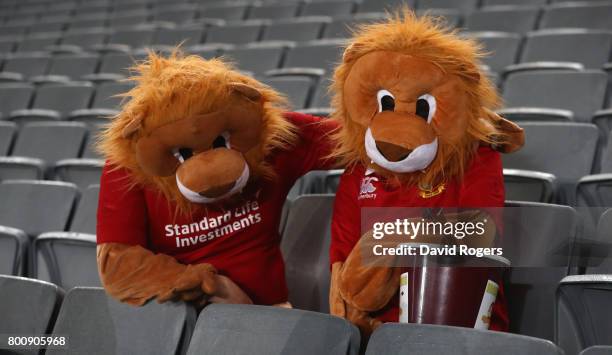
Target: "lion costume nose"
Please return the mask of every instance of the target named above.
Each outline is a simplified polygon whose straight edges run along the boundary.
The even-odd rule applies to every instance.
[[[408,149],[398,145],[386,142],[380,141],[376,141],[376,146],[379,152],[389,161],[393,162],[400,161],[404,159],[414,150]]]
[[[249,172],[248,165],[241,153],[235,150],[226,148],[217,148],[198,153],[181,164],[176,173],[177,184],[182,194],[189,200],[196,203],[207,203],[215,199],[223,198],[229,194],[233,194],[235,190],[239,190],[244,187],[249,177]]]

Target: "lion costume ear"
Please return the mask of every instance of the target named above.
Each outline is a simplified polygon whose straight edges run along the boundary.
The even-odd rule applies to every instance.
[[[515,123],[508,120],[500,116],[496,113],[484,107],[485,118],[491,122],[496,128],[499,133],[504,136],[503,139],[503,143],[494,145],[493,148],[498,151],[504,153],[511,153],[520,149],[524,144],[525,138],[523,129]],[[490,137],[495,141],[497,137]]]
[[[128,139],[136,132],[142,127],[142,123],[144,116],[145,115],[139,114],[134,117],[131,120],[123,129],[122,134],[123,138]]]
[[[229,84],[230,87],[233,91],[242,95],[251,101],[257,102],[262,99],[262,95],[259,90],[249,85],[237,82],[234,82]]]
[[[358,43],[350,43],[346,48],[343,53],[342,60],[345,63],[349,62],[355,59],[361,51],[362,47],[362,45]]]

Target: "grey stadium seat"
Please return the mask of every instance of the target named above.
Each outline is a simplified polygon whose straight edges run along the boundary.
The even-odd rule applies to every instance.
[[[54,167],[54,174],[56,180],[64,181],[73,183],[83,190],[90,185],[99,183],[102,172],[104,161],[100,159],[71,158],[73,159],[64,159],[57,161]]]
[[[249,6],[249,4],[235,3],[236,4],[218,5],[204,5],[200,10],[200,18],[210,18],[221,19],[227,21],[237,21],[245,19]]]
[[[504,256],[511,260],[512,267],[506,276],[505,293],[508,304],[511,332],[546,339],[553,340],[554,330],[554,296],[558,282],[567,275],[570,262],[570,246],[575,237],[577,226],[577,212],[569,206],[555,205],[527,202],[507,201],[504,211],[504,230],[501,245],[504,251]]]
[[[524,47],[521,54],[521,62],[551,61],[556,62],[576,62],[584,65],[585,68],[600,69],[610,58],[610,53],[612,50],[612,33],[597,30],[575,29],[555,29],[553,30],[544,30],[532,32],[527,35]]]
[[[82,191],[81,197],[78,203],[70,225],[69,231],[74,232],[81,233],[96,234],[96,228],[98,200],[100,187],[98,183],[95,185],[91,185]]]
[[[281,247],[285,262],[286,275],[289,292],[289,300],[294,308],[320,312],[329,313],[329,285],[330,281],[329,266],[329,249],[331,238],[330,234],[334,195],[303,195],[292,201],[283,232]]]
[[[482,0],[482,7],[489,6],[508,5],[512,6],[525,5],[543,5],[548,3],[550,1],[546,0]]]
[[[103,82],[97,86],[91,106],[91,108],[72,111],[68,119],[87,123],[90,128],[97,124],[108,123],[110,117],[112,117],[119,112],[121,103],[123,98],[117,95],[126,93],[133,87],[133,83],[127,82]]]
[[[50,330],[53,324],[55,313],[62,299],[63,291],[55,285],[43,281],[12,276],[0,275],[0,309],[0,314],[2,314],[2,322],[0,322],[0,331],[4,334],[44,334]],[[36,354],[38,351],[28,351],[27,354]]]
[[[291,105],[294,109],[298,109],[307,107],[311,89],[312,83],[310,79],[305,77],[276,77],[262,80],[263,83],[272,87],[288,97]]]
[[[93,28],[91,29],[86,29],[71,31],[67,31],[63,36],[61,40],[61,45],[68,46],[75,46],[83,48],[88,48],[92,46],[105,44],[107,40],[109,34],[109,30],[104,28]]]
[[[13,140],[16,134],[17,126],[12,122],[0,121],[0,156],[8,155],[9,152],[12,145]]]
[[[61,231],[66,229],[72,209],[78,193],[77,187],[69,183],[50,181],[12,180],[0,182],[0,194],[5,202],[0,205],[0,225],[21,229],[31,237],[47,231]]]
[[[175,28],[161,28],[156,31],[153,44],[158,45],[176,46],[182,43],[184,46],[195,45],[201,42],[204,32],[203,26],[199,25],[186,25]]]
[[[484,64],[488,66],[491,71],[499,73],[503,72],[504,68],[515,63],[518,59],[522,38],[519,34],[514,33],[492,32],[465,32],[464,35],[481,43],[484,47],[487,54],[482,60]]]
[[[585,272],[588,274],[612,274],[612,254],[611,250],[612,246],[612,209],[607,205],[607,210],[600,215],[597,225],[594,247],[586,255],[587,260],[582,265],[586,266]]]
[[[67,81],[71,79],[75,80],[85,75],[94,73],[97,69],[99,60],[99,56],[95,54],[71,54],[69,55],[60,55],[54,56],[51,60],[49,70],[46,75],[32,78],[31,81],[38,81],[42,82],[47,81],[51,81],[51,82],[60,80]]]
[[[393,11],[400,6],[404,4],[410,7],[410,8],[414,8],[416,1],[414,0],[389,0],[383,2],[379,0],[364,0],[359,4],[358,11],[360,13],[368,13],[379,12],[377,13],[385,12],[385,10]]]
[[[576,354],[583,349],[595,345],[605,345],[612,346],[612,307],[610,307],[610,299],[612,299],[612,275],[575,275],[564,278],[559,284],[556,297],[557,309],[557,322],[555,340],[567,354]]]
[[[581,351],[579,355],[612,355],[612,346],[591,346]]]
[[[84,79],[96,82],[120,80],[129,75],[129,68],[134,65],[134,59],[130,54],[117,52],[109,52],[104,54],[101,60],[100,66],[97,73],[85,76]]]
[[[131,11],[123,13],[124,12],[113,13],[108,19],[108,26],[114,28],[127,27],[147,23],[150,17],[149,11]]]
[[[151,302],[141,307],[135,307],[124,303],[120,303],[106,295],[104,290],[100,288],[75,288],[66,294],[53,329],[54,334],[70,334],[70,346],[66,349],[48,349],[45,354],[88,354],[95,355],[117,354],[115,355],[144,353],[149,354],[184,354],[196,317],[195,310],[186,304],[170,302],[162,304]]]
[[[419,10],[424,9],[454,9],[458,10],[462,13],[466,14],[472,12],[476,8],[478,4],[478,0],[466,0],[462,1],[446,0],[419,0],[417,3],[417,7]]]
[[[224,53],[225,56],[237,64],[238,69],[251,72],[257,74],[262,74],[267,71],[278,68],[287,49],[283,43],[270,43],[262,42],[260,43],[254,43],[227,50]]]
[[[471,31],[498,31],[503,32],[526,33],[535,29],[540,11],[539,7],[527,6],[498,6],[496,7],[486,7],[471,13],[465,18],[465,27]]]
[[[18,43],[16,51],[21,52],[44,51],[46,47],[55,45],[59,42],[60,36],[57,34],[31,34]]]
[[[304,3],[300,12],[300,16],[330,16],[334,17],[343,16],[349,15],[354,12],[355,8],[355,2],[348,0],[336,0],[332,1],[316,1],[308,2]]]
[[[25,109],[13,111],[9,119],[22,123],[24,122],[39,121],[58,120],[68,116],[69,113],[75,110],[89,107],[94,92],[94,88],[91,83],[83,82],[84,83],[76,82],[75,83],[57,84],[50,84],[42,86],[37,89],[31,109]]]
[[[218,26],[209,28],[206,35],[205,43],[209,44],[212,43],[239,44],[243,44],[256,41],[259,39],[262,29],[264,23],[260,20],[251,20],[233,24],[229,24],[225,26]]]
[[[359,349],[359,333],[356,327],[343,319],[320,313],[276,307],[247,305],[232,305],[214,304],[205,308],[199,317],[187,354],[192,355],[200,354],[204,355],[211,354],[217,355],[242,354],[264,355],[287,354],[298,355],[305,354],[357,354]]]
[[[331,98],[329,96],[328,90],[329,84],[326,80],[322,80],[317,86],[313,95],[313,99],[311,100],[310,107],[317,108],[330,108],[330,102]]]
[[[172,4],[174,5],[160,7],[158,6],[155,10],[153,16],[153,21],[164,21],[171,22],[179,24],[193,20],[197,14],[197,6],[194,4]]]
[[[25,83],[2,83],[0,86],[0,113],[5,118],[9,116],[11,112],[15,110],[28,108],[34,93],[34,88],[31,84]]]
[[[98,139],[98,137],[105,126],[104,124],[95,124],[89,126],[89,132],[86,143],[81,156],[82,158],[91,159],[100,159],[102,158],[99,152],[97,152],[96,144]]]
[[[39,235],[34,241],[35,265],[35,275],[37,279],[48,281],[61,287],[65,290],[69,290],[75,287],[101,287],[96,260],[96,235],[66,232],[48,232]]]
[[[251,19],[276,19],[289,18],[294,17],[297,13],[300,4],[297,2],[279,2],[275,3],[265,3],[255,4],[250,8],[248,18]]]
[[[434,325],[385,323],[372,334],[365,355],[393,354],[402,355],[424,355],[450,353],[460,355],[476,355],[485,354],[508,355],[520,353],[526,355],[563,355],[562,351],[550,341],[524,336],[491,331],[485,331],[466,328]]]
[[[39,158],[51,163],[64,158],[77,158],[83,146],[87,132],[86,126],[78,122],[38,122],[24,125],[21,129],[13,150],[13,155]]]
[[[132,89],[134,85],[128,82],[111,82],[98,85],[93,102],[91,107],[94,108],[119,109],[122,99],[123,98],[117,95],[123,94],[127,92]]]
[[[612,29],[612,21],[610,21],[610,14],[612,11],[612,4],[605,2],[587,2],[583,3],[575,2],[570,2],[566,3],[559,3],[551,5],[545,9],[540,22],[540,28],[579,28],[602,29]]]
[[[382,20],[386,17],[384,13],[358,13],[353,16],[335,17],[332,21],[325,26],[323,38],[346,38],[351,37],[351,31],[355,29],[360,25]]]
[[[133,48],[137,48],[144,47],[151,44],[155,33],[155,29],[150,27],[135,26],[130,28],[116,30],[110,37],[108,41],[109,44],[122,44],[127,45]]]
[[[29,245],[29,240],[27,235],[22,231],[18,229],[4,226],[0,226],[0,274],[10,275],[14,275],[18,276],[23,274],[25,270],[26,255]]]
[[[504,175],[505,199],[509,200],[550,203],[555,200],[556,183],[556,179],[553,174],[515,169],[504,169],[503,173]]]
[[[519,72],[509,75],[504,84],[503,97],[507,107],[512,108],[522,107],[569,110],[573,115],[573,120],[579,122],[590,122],[594,112],[603,107],[605,93],[607,82],[607,77],[605,73],[595,70],[589,70],[577,72],[549,70],[547,71],[533,71]],[[544,112],[541,116],[545,117],[549,114]]]
[[[41,17],[39,22],[31,25],[29,30],[30,34],[35,33],[45,33],[62,32],[66,26],[66,22],[70,19],[70,16],[60,16],[58,17],[45,19]]]
[[[290,49],[285,58],[283,68],[292,69],[296,68],[303,69],[302,68],[323,70],[325,75],[331,77],[335,65],[340,61],[344,46],[346,42],[340,39],[323,39],[300,44],[295,47]],[[284,72],[283,69],[279,69],[281,74]]]
[[[74,16],[68,24],[68,29],[71,30],[82,29],[86,29],[100,27],[105,27],[107,24],[108,15],[104,14],[90,14],[92,15]]]
[[[87,128],[83,123],[73,122],[40,122],[26,124],[22,127],[15,143],[10,157],[0,157],[0,179],[35,179],[43,177],[45,170],[59,160],[78,156],[83,146],[87,132]]]
[[[460,26],[463,18],[460,10],[452,8],[424,8],[416,11],[417,16],[422,16],[427,15],[441,20],[444,26],[452,28],[456,28]]]
[[[301,42],[306,41],[315,40],[321,37],[325,24],[331,21],[330,18],[318,16],[320,17],[303,17],[291,19],[276,21],[266,26],[264,29],[262,37],[262,41],[278,40],[295,41]]]
[[[531,122],[525,122],[521,124],[525,131],[525,146],[517,152],[503,156],[504,167],[511,169],[531,170],[553,174],[556,178],[561,189],[559,192],[558,201],[567,203],[571,203],[574,199],[575,185],[580,178],[591,173],[594,163],[595,153],[599,132],[593,124],[573,123]]]
[[[598,174],[588,175],[583,177],[578,181],[577,192],[577,205],[583,207],[590,207],[590,212],[596,212],[597,208],[612,206],[612,145],[610,139],[612,132],[608,136],[608,143],[601,155],[601,161],[599,165],[600,170]]]
[[[8,55],[4,60],[4,64],[0,73],[0,82],[5,81],[19,81],[27,79],[33,76],[42,75],[46,72],[50,59],[49,54],[40,52],[35,52],[31,53],[16,53]]]

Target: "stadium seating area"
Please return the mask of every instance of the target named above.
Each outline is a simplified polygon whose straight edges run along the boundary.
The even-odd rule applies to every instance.
[[[233,60],[238,68],[286,94],[295,110],[325,116],[330,112],[327,85],[350,27],[386,18],[385,10],[399,6],[400,0],[267,1],[213,0],[0,0],[0,274],[15,276],[0,276],[0,333],[37,333],[70,334],[70,349],[48,349],[47,353],[102,354],[117,353],[268,354],[358,353],[360,349],[359,335],[350,324],[328,315],[329,270],[328,266],[329,230],[334,193],[342,170],[313,172],[299,180],[289,196],[281,229],[292,310],[237,306],[213,306],[200,313],[183,304],[150,305],[136,310],[108,299],[100,289],[95,262],[95,226],[99,177],[103,163],[93,147],[98,130],[120,107],[121,99],[114,96],[131,88],[120,80],[128,76],[131,62],[143,59],[149,49],[166,54],[179,43],[186,52],[209,58],[220,56]],[[607,256],[612,239],[612,175],[612,45],[612,1],[512,0],[404,0],[420,14],[434,14],[466,36],[479,40],[490,53],[482,64],[501,91],[506,105],[500,112],[526,129],[526,146],[518,153],[504,157],[507,206],[525,208],[533,229],[504,231],[525,248],[523,257],[552,258],[555,266],[511,269],[506,278],[512,331],[520,335],[431,326],[392,324],[379,328],[363,351],[369,354],[495,353],[612,355],[612,259]],[[560,262],[549,246],[558,244],[569,250]]]

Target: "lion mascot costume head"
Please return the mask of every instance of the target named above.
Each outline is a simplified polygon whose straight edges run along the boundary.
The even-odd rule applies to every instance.
[[[460,38],[429,17],[416,18],[410,10],[402,10],[387,22],[365,26],[357,30],[334,74],[333,87],[333,118],[341,122],[343,127],[336,137],[338,145],[334,156],[340,158],[346,166],[361,163],[398,182],[431,187],[461,175],[480,143],[491,144],[501,151],[510,152],[522,146],[522,129],[496,115],[492,110],[499,108],[500,100],[494,87],[480,67],[481,48],[473,41]]]
[[[426,16],[417,18],[409,9],[402,9],[383,22],[365,25],[357,28],[345,51],[341,62],[335,70],[332,87],[332,119],[339,121],[341,127],[335,136],[336,147],[333,155],[347,167],[338,189],[332,227],[330,308],[333,314],[347,318],[360,327],[365,339],[380,323],[379,316],[399,289],[400,267],[367,267],[361,259],[372,240],[359,224],[361,207],[462,207],[464,189],[462,180],[480,151],[496,164],[479,163],[490,172],[485,177],[479,176],[475,180],[492,177],[493,183],[485,183],[468,192],[470,196],[494,195],[496,204],[503,203],[503,186],[501,162],[495,150],[506,153],[513,152],[523,146],[523,129],[493,113],[500,105],[500,99],[494,86],[481,68],[482,49],[476,42],[459,36],[456,32],[446,28],[436,19]]]
[[[235,70],[228,64],[217,59],[205,60],[197,56],[184,56],[177,52],[167,58],[151,53],[146,61],[139,63],[132,69],[137,74],[129,79],[138,85],[122,96],[129,99],[125,104],[119,116],[115,118],[102,135],[100,148],[111,164],[129,169],[136,183],[156,188],[185,212],[195,204],[203,204],[218,201],[234,195],[243,189],[249,180],[260,177],[271,178],[273,173],[264,159],[273,149],[288,146],[294,139],[293,126],[281,116],[286,102],[279,94],[255,80]]]

